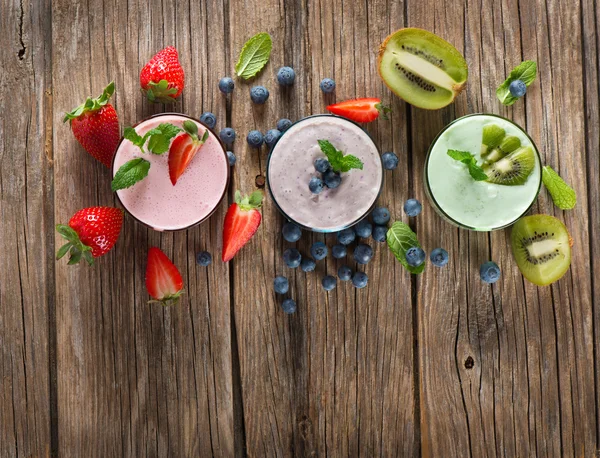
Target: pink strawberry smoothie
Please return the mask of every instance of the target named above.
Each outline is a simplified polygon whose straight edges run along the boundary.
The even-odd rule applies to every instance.
[[[161,155],[153,154],[149,152],[144,153],[136,146],[126,139],[122,140],[117,150],[113,163],[113,177],[123,164],[134,158],[142,157],[151,163],[148,176],[131,187],[117,191],[117,195],[121,203],[132,216],[143,223],[158,231],[185,229],[199,223],[212,214],[224,196],[228,184],[229,174],[229,167],[225,151],[219,139],[209,129],[209,138],[194,157],[174,187],[169,179],[168,152]],[[139,123],[135,128],[136,132],[143,136],[146,132],[162,123],[168,122],[182,128],[184,121],[190,119],[197,123],[200,137],[204,133],[205,127],[197,121],[184,115],[172,114],[164,114],[149,118]]]

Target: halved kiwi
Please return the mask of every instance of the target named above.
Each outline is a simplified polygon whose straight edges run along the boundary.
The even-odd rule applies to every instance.
[[[467,64],[464,58],[455,47],[435,34],[422,29],[414,28],[405,28],[397,31],[387,37],[380,47],[378,61],[378,71],[385,84],[397,95],[412,105],[426,109],[439,109],[451,103],[464,87],[468,74]]]
[[[483,166],[483,170],[488,177],[487,181],[493,183],[504,185],[521,185],[525,183],[528,177],[532,172],[534,168],[536,159],[534,150],[529,146],[527,147],[522,147],[493,163],[489,164]]]
[[[544,286],[554,282],[563,276],[570,266],[571,256],[570,236],[564,224],[554,217],[547,215],[533,215],[521,218],[513,226],[511,236],[511,244],[513,255],[521,272],[528,281],[540,286]]]

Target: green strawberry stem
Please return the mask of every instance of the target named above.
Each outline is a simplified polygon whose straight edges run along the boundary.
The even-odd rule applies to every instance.
[[[243,196],[238,189],[235,193],[235,203],[239,206],[242,211],[248,211],[262,207],[263,193],[258,190],[249,195]]]
[[[382,119],[386,120],[390,120],[387,114],[392,112],[392,109],[386,106],[381,103],[376,103],[375,107],[378,111],[380,114]]]
[[[98,110],[107,104],[110,98],[113,95],[115,88],[114,80],[104,89],[102,94],[98,97],[93,99],[89,96],[86,100],[85,103],[79,106],[72,111],[68,113],[66,113],[63,119],[63,122],[66,122],[76,118],[87,112],[92,112]]]
[[[154,303],[159,303],[165,307],[169,306],[173,306],[178,304],[181,297],[181,295],[185,293],[184,289],[181,289],[181,290],[175,293],[165,297],[160,300],[154,299],[148,301],[149,304]]]
[[[145,92],[148,100],[152,102],[171,103],[175,102],[176,100],[174,96],[178,91],[176,87],[168,88],[169,84],[167,80],[163,79],[157,83],[153,82],[149,82],[147,91]]]
[[[198,127],[196,123],[187,119],[183,124],[184,129],[186,133],[190,135],[195,143],[204,144],[208,138],[209,134],[207,129],[205,130],[203,135],[201,139],[198,138]]]
[[[65,256],[68,252],[70,255],[68,265],[71,265],[79,263],[82,257],[90,266],[94,264],[94,259],[91,253],[92,249],[90,246],[84,244],[80,239],[76,231],[69,226],[60,224],[59,223],[56,227],[57,232],[68,241],[68,242],[59,249],[55,258],[58,260]]]

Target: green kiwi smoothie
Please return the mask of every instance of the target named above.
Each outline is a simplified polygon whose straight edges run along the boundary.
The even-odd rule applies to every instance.
[[[430,147],[425,166],[425,187],[431,203],[442,216],[457,226],[478,231],[489,231],[502,228],[512,224],[528,210],[537,197],[541,184],[541,167],[539,154],[532,140],[519,126],[504,118],[495,115],[473,114],[458,119],[443,129]],[[455,160],[448,153],[449,149],[470,153],[489,179],[482,181],[474,179],[465,163]]]

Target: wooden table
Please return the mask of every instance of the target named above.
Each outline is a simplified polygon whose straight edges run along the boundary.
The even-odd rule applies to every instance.
[[[595,456],[599,447],[600,250],[599,105],[600,4],[596,0],[500,1],[273,0],[137,1],[1,0],[0,247],[0,456],[292,456],[507,456]],[[250,129],[271,129],[279,117],[297,118],[324,111],[328,103],[358,96],[379,96],[394,109],[391,119],[366,126],[382,151],[394,150],[401,160],[397,171],[387,173],[381,201],[397,219],[408,221],[401,208],[409,196],[424,202],[424,212],[410,223],[427,250],[441,245],[450,251],[450,266],[440,269],[429,266],[421,276],[410,276],[383,244],[377,244],[375,259],[367,267],[370,287],[359,291],[345,284],[326,294],[319,283],[325,272],[334,273],[338,264],[331,257],[310,275],[283,265],[282,218],[267,198],[263,223],[249,245],[228,265],[216,260],[208,269],[195,265],[195,252],[207,248],[218,259],[226,200],[209,222],[186,232],[161,234],[126,219],[117,247],[92,268],[52,260],[59,242],[53,228],[83,206],[116,205],[107,169],[83,153],[61,116],[114,79],[117,89],[114,101],[123,127],[167,108],[145,102],[138,88],[139,69],[155,52],[169,44],[177,46],[187,78],[183,97],[171,110],[197,116],[208,110],[218,115],[217,129],[232,125],[238,132],[231,190],[254,191],[257,176],[264,175],[267,150],[250,150],[244,139]],[[556,209],[544,189],[532,212],[553,214],[565,222],[574,240],[573,264],[563,280],[540,289],[523,280],[509,252],[509,230],[483,234],[459,230],[442,221],[426,202],[422,173],[427,147],[439,130],[456,117],[477,111],[504,114],[526,128],[540,148],[545,163],[552,165],[577,190],[578,206],[568,213]],[[390,32],[405,26],[425,27],[452,42],[467,58],[470,75],[466,90],[451,107],[431,112],[408,107],[385,87],[376,71],[377,47]],[[239,81],[230,99],[217,91],[218,78],[231,74],[243,42],[260,30],[272,34],[274,47],[269,64],[255,82],[270,88],[270,99],[263,107],[251,104],[248,84]],[[183,272],[187,293],[179,307],[148,306],[144,278],[147,248],[159,245]],[[539,76],[524,100],[507,109],[498,102],[494,91],[511,68],[526,58],[538,61]],[[288,274],[299,311],[290,317],[281,312],[271,285],[276,274]],[[478,265],[491,258],[502,267],[502,280],[490,287],[478,280]],[[281,90],[274,76],[281,65],[292,65],[298,73],[294,87]],[[336,94],[325,97],[318,88],[323,76],[337,80]],[[304,253],[316,239],[332,244],[333,237],[304,236],[298,247]]]

